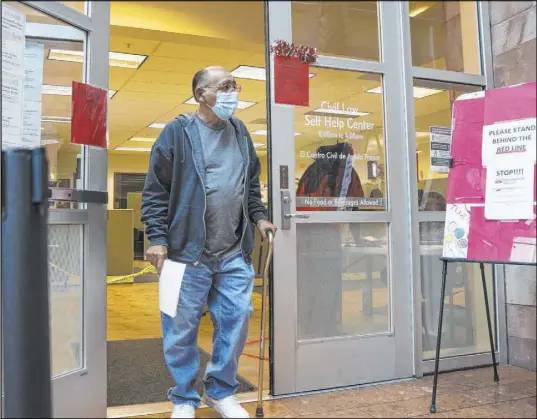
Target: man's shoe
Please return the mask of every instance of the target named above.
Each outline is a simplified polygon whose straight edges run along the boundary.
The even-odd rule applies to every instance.
[[[182,404],[180,405],[174,405],[172,412],[171,418],[183,418],[194,419],[195,417],[195,409],[193,406],[189,405]]]
[[[227,397],[221,400],[217,400],[213,399],[207,395],[204,395],[204,401],[206,405],[212,408],[216,411],[224,418],[248,418],[250,417],[248,413],[240,404],[237,399],[233,396]]]

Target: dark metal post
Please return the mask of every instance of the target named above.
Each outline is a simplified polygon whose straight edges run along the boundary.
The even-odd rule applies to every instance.
[[[492,327],[490,312],[489,306],[487,286],[486,282],[484,264],[480,262],[480,266],[483,288],[485,302],[485,306],[487,319],[489,336],[491,351],[492,358],[494,371],[494,381],[499,383],[499,377],[497,369],[497,365],[496,360],[494,343]]]
[[[4,360],[5,417],[16,418],[25,418],[51,417],[51,384],[49,332],[48,259],[47,250],[48,180],[48,166],[44,148],[31,150],[21,149],[2,151],[2,256],[2,324]]]
[[[438,378],[439,364],[441,345],[442,329],[444,309],[444,303],[446,286],[447,276],[447,271],[448,261],[443,259],[442,282],[441,295],[439,317],[437,339],[435,365],[434,378],[432,398],[430,409],[430,413],[436,413],[436,399]]]

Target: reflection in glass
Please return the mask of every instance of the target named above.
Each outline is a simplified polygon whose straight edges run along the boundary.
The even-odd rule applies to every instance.
[[[83,294],[82,263],[82,225],[49,225],[48,232],[49,282],[50,302],[51,352],[51,364],[52,376],[58,376],[82,368],[83,364],[83,306],[82,302]]]
[[[445,211],[446,205],[447,177],[448,175],[451,141],[452,107],[455,99],[465,93],[479,91],[480,87],[428,81],[418,79],[414,81],[414,96],[416,139],[416,151],[418,198],[419,211]]]
[[[413,66],[475,74],[481,74],[481,61],[480,57],[477,6],[477,2],[473,1],[410,1],[409,6],[411,37],[412,60]]]
[[[385,158],[383,125],[382,78],[378,75],[347,71],[315,68],[316,76],[310,80],[310,100],[309,107],[295,107],[295,148],[297,204],[297,211],[339,211],[382,210],[386,208]]]
[[[379,38],[377,1],[318,1],[312,2],[292,1],[292,23],[293,43],[307,45],[318,49],[319,54],[334,56],[347,57],[375,61],[379,61]]]
[[[465,263],[449,263],[448,270],[443,328],[441,357],[465,355],[490,351],[490,347],[480,268],[479,264]],[[441,261],[444,226],[443,222],[420,223],[420,237],[422,304],[423,342],[423,359],[432,359],[435,355],[440,302],[442,265]],[[493,272],[490,265],[486,265],[485,271],[489,293],[489,306],[494,314]],[[493,329],[495,326],[495,319],[493,315]]]
[[[360,335],[390,332],[390,323],[388,257],[388,232],[387,225],[378,223],[362,223],[360,224],[297,224],[298,290],[298,339],[303,340],[351,335]]]
[[[25,126],[29,134],[45,148],[49,164],[49,187],[57,187],[76,188],[80,170],[80,146],[71,144],[71,87],[73,81],[84,81],[84,69],[83,60],[85,32],[72,27],[70,32],[75,40],[61,40],[40,37],[35,38],[30,35],[35,32],[49,33],[51,25],[66,26],[66,23],[17,2],[8,3],[25,13],[27,22],[33,24],[33,30],[28,32],[26,38],[26,56],[25,60],[26,74],[24,97],[25,107],[33,111],[25,114]],[[62,51],[66,50],[78,52],[82,58],[79,63],[51,59],[49,55],[51,50]],[[50,208],[76,208],[77,203],[61,202],[50,202]],[[85,2],[69,2],[80,3],[77,8]]]

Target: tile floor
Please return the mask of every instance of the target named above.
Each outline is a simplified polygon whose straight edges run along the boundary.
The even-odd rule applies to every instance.
[[[437,414],[429,415],[429,408],[432,389],[432,377],[428,376],[422,379],[350,390],[336,391],[314,395],[309,395],[271,401],[265,404],[265,417],[270,418],[385,418],[408,417],[469,418],[530,418],[536,416],[536,373],[511,366],[500,368],[500,384],[494,383],[492,369],[488,368],[444,374],[440,375],[437,402]],[[213,418],[218,417],[215,412],[209,409],[198,410],[198,418]],[[256,403],[245,405],[253,418],[255,416]],[[142,416],[146,418],[170,417],[166,415]]]

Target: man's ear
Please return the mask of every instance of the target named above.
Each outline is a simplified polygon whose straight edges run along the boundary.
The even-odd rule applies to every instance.
[[[204,97],[203,98],[204,89],[200,88],[197,88],[195,91],[195,98],[197,102],[201,103],[205,103],[206,101]]]

